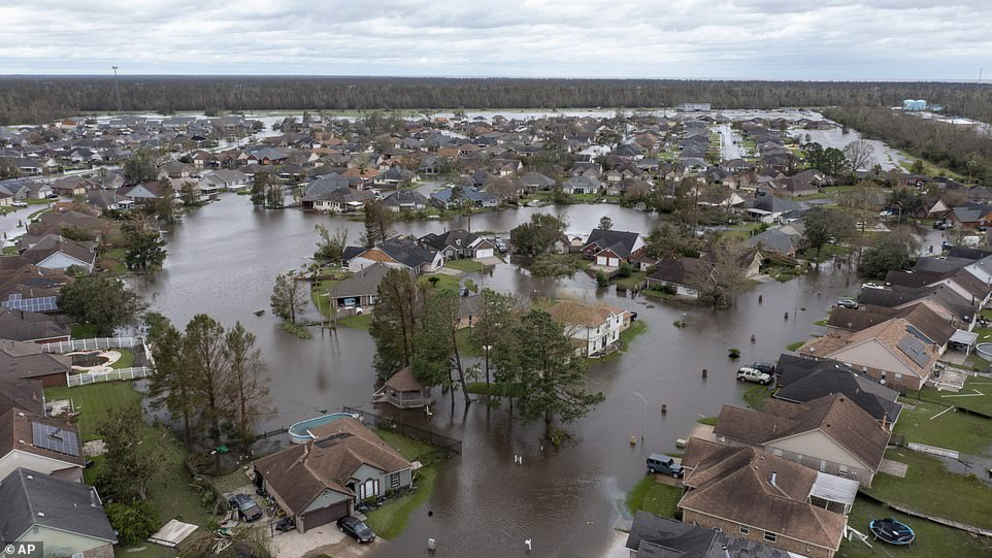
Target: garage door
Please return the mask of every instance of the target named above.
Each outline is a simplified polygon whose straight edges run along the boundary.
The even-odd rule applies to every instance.
[[[476,252],[476,258],[489,258],[494,256],[493,249],[481,249]]]
[[[348,515],[348,501],[344,500],[328,507],[308,512],[303,517],[303,531],[334,522],[341,517]]]
[[[617,258],[609,258],[609,263],[608,265],[612,267],[619,267],[621,261]]]

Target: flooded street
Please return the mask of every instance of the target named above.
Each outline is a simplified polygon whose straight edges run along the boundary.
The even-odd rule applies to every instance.
[[[809,141],[819,143],[825,148],[834,148],[842,150],[852,142],[863,139],[861,135],[855,130],[850,130],[845,134],[841,127],[822,130],[794,130],[790,133],[795,136],[809,137]],[[906,156],[900,151],[892,148],[880,140],[866,139],[874,150],[874,163],[870,164],[868,168],[877,163],[881,166],[882,170],[889,170],[893,169],[902,170],[904,164],[909,163]]]
[[[525,556],[524,539],[533,539],[533,556],[596,556],[603,551],[626,492],[644,475],[644,459],[649,453],[676,451],[675,439],[686,436],[698,418],[717,414],[722,404],[737,403],[744,388],[736,383],[733,372],[740,363],[774,360],[787,344],[802,339],[837,297],[856,293],[858,282],[853,276],[827,268],[787,283],[767,282],[741,296],[733,309],[721,312],[674,302],[655,302],[595,289],[594,280],[583,273],[564,280],[534,278],[512,264],[503,264],[476,283],[525,295],[594,297],[636,312],[649,328],[619,360],[589,366],[591,388],[606,393],[606,401],[571,428],[577,442],[556,450],[542,447],[543,425],[511,421],[507,408],[491,409],[478,402],[465,412],[459,400],[453,414],[445,397],[428,422],[422,412],[411,411],[402,419],[463,440],[463,454],[442,463],[429,507],[415,511],[401,538],[379,544],[377,556],[427,556],[427,537],[438,539],[437,556]],[[228,195],[190,215],[170,234],[166,269],[140,286],[156,308],[182,327],[196,313],[206,312],[230,328],[238,320],[255,333],[269,367],[278,417],[262,428],[267,430],[346,405],[372,409],[374,344],[366,331],[344,328],[304,341],[283,332],[268,308],[274,276],[306,263],[314,250],[314,224],[348,227],[352,243],[357,243],[363,224],[341,218],[303,214],[296,210],[257,212],[245,196]],[[570,231],[588,232],[605,215],[611,216],[616,229],[648,232],[658,217],[611,205],[579,205],[502,211],[472,216],[472,230],[507,231],[540,210],[567,216]],[[397,223],[397,232],[416,235],[460,226],[457,220]],[[644,429],[645,441],[632,448],[627,439]],[[726,357],[731,346],[742,350],[739,364]],[[678,330],[672,324],[686,313],[691,326]],[[523,455],[523,465],[514,465],[513,455]],[[646,405],[633,392],[644,394]]]

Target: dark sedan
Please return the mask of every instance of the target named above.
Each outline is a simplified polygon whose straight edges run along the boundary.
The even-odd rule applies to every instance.
[[[261,509],[251,497],[245,494],[235,494],[229,498],[229,503],[233,509],[238,510],[238,515],[241,520],[248,522],[256,521],[262,517],[263,513]]]
[[[361,543],[370,543],[374,541],[376,536],[374,532],[363,522],[354,517],[348,516],[344,516],[337,521],[337,525],[341,530]]]

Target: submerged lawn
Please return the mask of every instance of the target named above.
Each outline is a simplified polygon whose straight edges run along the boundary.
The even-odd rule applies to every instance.
[[[398,537],[405,529],[411,513],[429,500],[437,475],[436,466],[426,466],[414,472],[414,484],[417,489],[392,500],[367,514],[367,524],[381,537],[388,540]],[[376,433],[388,444],[394,448],[409,461],[419,461],[429,463],[436,449],[428,444],[385,430],[377,430]]]
[[[629,511],[633,514],[640,510],[646,511],[662,517],[674,518],[677,510],[677,504],[683,492],[680,488],[660,483],[655,480],[654,475],[648,475],[640,481],[635,486],[626,496],[626,505]]]

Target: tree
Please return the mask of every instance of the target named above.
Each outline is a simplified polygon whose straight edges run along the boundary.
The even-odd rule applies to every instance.
[[[838,178],[849,173],[850,165],[844,152],[838,149],[833,147],[825,149],[818,143],[814,142],[808,144],[804,147],[806,154],[806,162],[808,167],[818,170],[830,176]]]
[[[409,271],[401,269],[390,269],[379,283],[378,296],[370,330],[376,346],[376,352],[373,363],[380,378],[386,379],[402,368],[411,365],[413,350],[413,339],[419,325],[422,313],[422,292],[418,287],[413,275]]]
[[[266,366],[262,359],[260,350],[254,346],[256,337],[244,328],[238,321],[227,333],[225,339],[224,354],[229,370],[227,376],[228,384],[225,389],[231,399],[231,419],[240,440],[247,448],[253,440],[255,427],[261,421],[275,416],[276,411],[272,404],[268,379],[264,377]]]
[[[285,203],[285,196],[281,185],[275,182],[270,182],[265,189],[265,199],[264,204],[266,208],[279,209],[284,207]]]
[[[514,239],[514,249],[517,254],[533,257],[548,252],[556,241],[561,237],[567,225],[563,217],[548,214],[536,213],[531,216],[530,222],[522,224],[515,230]]]
[[[145,148],[140,148],[126,159],[122,165],[124,176],[129,184],[138,184],[157,180],[158,174],[158,170],[155,164],[155,157],[149,149]]]
[[[851,214],[843,211],[818,207],[809,211],[803,219],[805,227],[803,237],[808,248],[814,248],[816,252],[816,259],[819,260],[822,247],[831,241],[841,242],[849,238],[855,229],[855,220]]]
[[[281,318],[295,325],[297,315],[303,311],[307,302],[307,295],[303,283],[299,281],[294,273],[277,275],[270,301],[271,307],[274,313]]]
[[[160,466],[161,460],[156,444],[152,443],[143,444],[140,434],[146,427],[139,406],[130,406],[125,408],[110,409],[107,418],[98,425],[96,433],[102,438],[105,451],[105,458],[101,466],[95,483],[101,494],[113,500],[128,505],[147,499],[151,486],[156,482],[161,470]]]
[[[920,192],[914,191],[908,188],[894,188],[889,197],[889,206],[899,208],[896,209],[899,221],[904,216],[919,216],[925,213],[927,209],[927,204],[924,195]]]
[[[384,241],[393,236],[394,232],[393,227],[393,212],[380,200],[373,200],[365,204],[364,213],[365,234],[362,237],[363,244],[367,247],[372,247]]]
[[[251,196],[251,200],[254,207],[264,207],[266,204],[266,197],[269,185],[271,181],[270,175],[266,172],[260,172],[255,175],[252,183]]]
[[[166,244],[157,228],[153,227],[144,219],[139,216],[136,216],[122,225],[126,244],[124,261],[128,269],[134,271],[146,271],[159,269],[165,261],[167,254],[165,247]]]
[[[110,502],[104,508],[107,518],[117,535],[117,543],[125,545],[130,545],[145,541],[150,536],[159,529],[159,517],[156,509],[148,501],[137,501],[130,505],[117,502]]]
[[[92,324],[96,329],[98,335],[110,337],[119,328],[137,325],[140,317],[147,307],[143,299],[136,293],[128,288],[124,282],[117,278],[109,275],[90,275],[80,277],[61,289],[58,299],[59,308],[74,322]]]
[[[200,204],[200,193],[196,185],[190,181],[185,181],[181,184],[179,193],[182,204],[186,207],[192,207]]]
[[[484,361],[484,372],[487,385],[490,384],[490,361],[495,353],[512,350],[512,331],[515,324],[514,298],[512,294],[502,294],[487,288],[481,291],[481,303],[479,307],[475,326],[470,330],[469,337],[471,343],[478,353],[483,355]]]
[[[226,389],[230,384],[229,375],[230,369],[226,358],[223,326],[206,314],[196,314],[187,325],[183,342],[182,366],[186,367],[192,379],[192,396],[199,404],[197,410],[202,421],[210,427],[209,433],[215,444],[220,445],[221,423],[230,417],[226,403],[229,396]]]
[[[162,188],[162,194],[156,199],[145,205],[145,213],[153,217],[163,224],[168,225],[177,223],[180,219],[176,210],[174,198],[176,193],[171,186],[166,186]]]
[[[845,146],[843,152],[850,165],[851,172],[855,172],[861,170],[869,169],[875,162],[874,154],[875,150],[871,143],[864,139],[851,142]]]
[[[524,315],[516,329],[517,345],[519,352],[515,376],[522,385],[518,401],[519,413],[525,422],[544,419],[546,439],[554,440],[552,428],[556,418],[566,425],[584,416],[591,408],[605,400],[603,393],[591,394],[585,392],[585,369],[583,360],[575,354],[575,350],[562,325],[554,321],[548,312],[535,308]]]
[[[508,177],[504,176],[498,176],[488,180],[485,185],[485,191],[497,197],[502,200],[514,198],[518,195],[519,189],[516,183]]]
[[[440,386],[445,391],[451,390],[453,405],[455,386],[451,376],[452,370],[456,370],[467,408],[471,404],[456,339],[456,328],[460,298],[456,292],[449,290],[434,290],[427,295],[424,303],[421,321],[413,338],[411,365],[415,377],[426,387]]]
[[[680,256],[693,257],[698,257],[701,241],[694,237],[685,236],[667,221],[654,226],[646,239],[646,253],[650,256],[657,259],[672,258]]]
[[[699,294],[699,300],[716,308],[728,307],[732,304],[736,296],[743,290],[745,283],[745,272],[740,264],[741,260],[747,249],[741,240],[728,237],[722,237],[711,246],[712,268],[707,277],[699,277],[692,281],[693,286]]]
[[[884,279],[889,271],[907,269],[912,262],[917,247],[917,242],[911,234],[903,231],[894,231],[882,236],[874,242],[863,252],[859,264],[859,271],[863,276],[873,279]]]
[[[911,172],[918,175],[924,175],[926,168],[924,162],[920,159],[915,159],[911,167]]]
[[[347,243],[348,231],[345,227],[338,227],[333,235],[332,235],[325,225],[317,224],[314,230],[318,234],[317,249],[314,255],[316,262],[322,265],[327,265],[337,263],[341,260],[344,249]]]
[[[613,223],[611,218],[607,216],[602,216],[599,221],[599,228],[603,230],[611,230],[613,227]]]
[[[149,394],[154,408],[166,408],[172,418],[180,420],[183,426],[184,443],[188,449],[192,445],[192,419],[198,415],[198,401],[194,400],[194,385],[195,379],[192,375],[192,369],[186,367],[183,359],[184,335],[163,317],[164,323],[153,336],[149,335],[152,355],[156,366],[156,373],[149,378]]]

